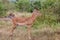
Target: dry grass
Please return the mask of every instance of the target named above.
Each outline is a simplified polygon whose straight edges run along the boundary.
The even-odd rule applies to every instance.
[[[32,32],[32,40],[60,40],[60,32],[59,31],[60,29],[58,29],[54,31],[52,28],[49,27],[45,27],[41,29],[33,30],[33,29],[31,31]],[[2,24],[0,25],[0,40],[11,40],[11,39],[10,39],[11,37],[9,37],[9,33],[8,33],[10,29],[12,27],[12,24],[10,22],[3,22],[4,24]],[[27,37],[27,32],[25,27],[18,27],[16,29],[14,32],[13,36],[12,36],[12,40],[28,40],[28,37]],[[7,23],[9,23],[8,26]],[[6,23],[6,24],[5,23]]]

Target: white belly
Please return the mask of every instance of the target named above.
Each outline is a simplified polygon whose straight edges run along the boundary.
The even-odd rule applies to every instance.
[[[24,23],[17,23],[17,25],[23,26],[27,24]]]

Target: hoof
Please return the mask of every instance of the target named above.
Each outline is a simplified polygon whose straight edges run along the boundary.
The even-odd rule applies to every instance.
[[[29,40],[31,40],[31,37],[29,37]]]
[[[13,36],[13,33],[10,33],[9,36]]]

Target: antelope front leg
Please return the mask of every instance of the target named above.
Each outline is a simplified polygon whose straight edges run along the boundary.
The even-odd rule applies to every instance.
[[[32,39],[31,36],[31,25],[28,25],[27,29],[28,39],[31,40]]]
[[[10,29],[10,36],[12,36],[15,29],[16,29],[16,25],[12,25],[14,26]]]

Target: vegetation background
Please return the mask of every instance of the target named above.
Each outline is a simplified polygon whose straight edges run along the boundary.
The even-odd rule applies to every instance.
[[[38,7],[42,15],[41,17],[37,17],[37,18],[34,23],[33,25],[33,29],[40,29],[45,27],[49,28],[47,27],[54,29],[52,30],[56,30],[58,28],[59,30],[60,26],[60,0],[0,0],[0,18],[2,18],[9,15],[8,14],[7,12],[10,11],[16,12],[14,11],[20,12],[24,12],[19,14],[24,14],[26,17],[27,14],[31,14],[35,6]],[[6,21],[5,23],[1,21],[0,20],[0,25],[5,25],[6,23]],[[7,25],[8,23],[7,21],[7,23]],[[25,14],[25,12],[26,12],[26,13]],[[9,26],[10,25],[8,25],[8,26]],[[0,28],[1,28],[1,27],[0,26]],[[5,28],[5,27],[4,26],[4,28]],[[38,33],[37,32],[37,34],[38,34]],[[48,32],[48,34],[49,34],[49,33]]]
[[[42,14],[42,16],[37,18],[37,19],[33,26],[36,28],[40,28],[38,26],[42,25],[43,24],[47,24],[54,27],[54,26],[58,25],[60,25],[60,0],[0,0],[0,17],[4,17],[7,16],[7,12],[11,10],[12,11],[25,12],[30,13],[28,12],[32,12],[35,6],[39,8],[39,9]],[[38,27],[35,27],[36,26]],[[57,27],[58,27],[59,26],[57,26]]]

